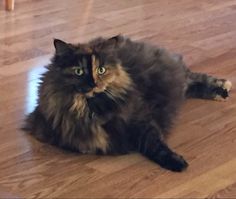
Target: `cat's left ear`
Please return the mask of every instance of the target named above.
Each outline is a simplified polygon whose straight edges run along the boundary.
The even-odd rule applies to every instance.
[[[119,35],[114,36],[108,39],[107,41],[107,45],[114,47],[118,46],[120,42],[121,42],[123,37],[119,34]]]
[[[61,55],[71,51],[71,44],[69,44],[63,41],[58,39],[54,39],[54,46],[56,51],[56,55]]]

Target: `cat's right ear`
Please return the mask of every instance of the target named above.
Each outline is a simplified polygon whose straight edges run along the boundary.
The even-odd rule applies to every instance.
[[[71,49],[71,45],[63,41],[58,39],[54,39],[54,46],[56,51],[56,55],[61,55],[66,53],[70,51]]]

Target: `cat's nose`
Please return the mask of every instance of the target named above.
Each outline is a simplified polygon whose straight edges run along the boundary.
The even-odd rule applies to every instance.
[[[95,82],[94,81],[90,81],[89,84],[89,86],[93,88],[97,86]]]

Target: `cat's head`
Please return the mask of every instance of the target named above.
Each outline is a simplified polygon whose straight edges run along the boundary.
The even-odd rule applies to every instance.
[[[127,74],[124,70],[119,59],[117,57],[115,48],[117,47],[118,43],[118,37],[114,37],[109,39],[104,39],[100,38],[89,43],[85,44],[81,44],[73,45],[57,39],[54,40],[55,51],[55,55],[53,59],[53,63],[49,69],[53,70],[58,75],[63,79],[62,82],[71,86],[79,93],[83,94],[87,96],[93,96],[93,94],[102,92],[108,89],[108,90],[113,89],[113,92],[118,89],[122,89],[130,85],[130,80]]]
[[[101,94],[105,94],[111,98],[121,98],[125,94],[131,85],[131,81],[128,74],[124,69],[120,61],[117,56],[117,51],[119,39],[117,36],[112,38],[108,39],[99,38],[85,44],[79,44],[75,45],[56,39],[54,41],[55,51],[55,55],[52,60],[52,64],[49,66],[49,70],[55,74],[55,77],[59,83],[59,84],[63,84],[63,88],[68,88],[75,93],[87,98],[91,98],[97,95]]]

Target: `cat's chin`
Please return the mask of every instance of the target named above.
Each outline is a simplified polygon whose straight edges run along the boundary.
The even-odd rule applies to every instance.
[[[91,92],[85,93],[86,98],[90,98],[95,96],[95,93],[93,91],[89,91]]]
[[[95,88],[90,91],[86,93],[85,94],[86,97],[88,98],[95,97],[96,94],[103,93],[105,89],[103,88]]]

